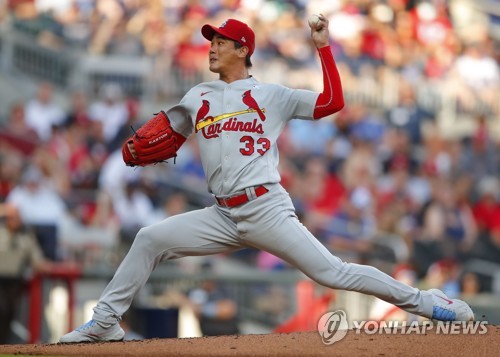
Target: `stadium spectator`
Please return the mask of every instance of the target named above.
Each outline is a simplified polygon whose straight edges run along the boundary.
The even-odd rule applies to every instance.
[[[172,27],[168,22],[167,17],[171,14],[175,14],[175,11],[170,11],[166,8],[170,5],[159,0],[152,0],[144,3],[132,11],[128,9],[126,14],[131,14],[130,18],[127,23],[127,29],[130,35],[136,36],[139,40],[144,53],[150,56],[157,56],[161,54],[164,49],[165,43]],[[172,6],[179,6],[180,4],[171,5]]]
[[[293,146],[291,154],[298,160],[312,155],[317,156],[325,154],[325,149],[329,141],[333,140],[336,130],[333,120],[325,119],[319,122],[315,123],[299,120],[291,121],[288,129],[288,133],[290,142]],[[310,140],[310,138],[314,138],[314,140]]]
[[[348,109],[343,109],[338,115],[335,120],[336,132],[334,136],[325,149],[325,155],[330,161],[330,169],[335,172],[339,172],[342,165],[353,149],[352,136],[352,123],[354,120],[352,111]]]
[[[205,279],[199,287],[189,292],[188,297],[191,302],[194,309],[195,313],[199,320],[201,332],[205,336],[233,335],[239,333],[238,322],[238,311],[236,303],[224,288],[220,286],[217,282],[211,279]],[[211,263],[207,262],[202,264],[201,268],[204,273],[209,272],[213,269]]]
[[[447,292],[445,293],[452,298],[457,298],[460,294],[460,282],[459,280],[460,264],[456,261],[452,259],[441,259],[430,265],[423,280],[423,284],[427,288],[437,288]]]
[[[20,303],[26,287],[26,281],[33,272],[46,270],[50,268],[50,263],[43,256],[43,254],[34,234],[27,226],[23,224],[19,211],[14,206],[7,204],[0,204],[0,216],[3,220],[0,224],[0,306],[0,344],[11,343],[11,324],[19,312]]]
[[[145,225],[152,224],[151,219],[154,218],[154,208],[153,204],[142,188],[140,180],[132,179],[127,182],[123,194],[115,195],[113,198],[113,206],[120,221],[121,233],[122,242],[126,245],[131,244],[139,229]]]
[[[392,206],[396,206],[399,208],[399,212],[398,216],[402,217],[406,215],[414,214],[418,208],[419,201],[414,200],[412,193],[411,195],[410,181],[412,177],[410,170],[410,161],[403,155],[393,155],[390,159],[388,165],[388,170],[386,174],[379,177],[377,184],[377,193],[376,212],[381,213]]]
[[[456,188],[451,180],[437,178],[433,184],[433,193],[432,200],[423,207],[422,234],[415,242],[415,254],[414,259],[421,267],[427,269],[428,266],[437,261],[445,258],[452,259],[463,259],[474,244],[477,238],[477,231],[475,221],[472,214],[472,211],[468,205],[458,202]]]
[[[9,111],[9,115],[5,124],[5,131],[14,136],[20,139],[23,139],[32,143],[32,144],[36,144],[38,141],[38,135],[34,129],[28,126],[26,122],[26,118],[25,114],[24,105],[21,101],[16,103],[12,104]]]
[[[123,164],[122,154],[121,149],[111,152],[103,163],[100,170],[98,179],[99,189],[102,190],[112,196],[112,197],[122,195],[125,189],[126,183],[129,180],[139,179],[143,170],[139,168],[131,170]]]
[[[376,217],[377,229],[373,239],[373,249],[370,255],[374,258],[384,262],[393,264],[400,263],[408,263],[410,260],[411,245],[410,240],[410,234],[412,227],[407,222],[411,220],[411,215],[408,211],[407,205],[403,202],[399,200],[395,200],[386,204],[384,208],[377,211]]]
[[[330,248],[339,255],[362,264],[374,256],[374,241],[377,231],[377,225],[373,211],[374,199],[370,189],[364,186],[357,186],[347,193],[339,209],[333,216],[323,227]]]
[[[477,188],[477,193],[478,197],[472,209],[474,217],[478,226],[480,233],[487,234],[492,230],[495,225],[495,221],[500,218],[500,184],[497,178],[492,176],[484,176],[479,182]]]
[[[457,93],[459,97],[459,102],[463,107],[463,109],[472,109],[478,100],[482,103],[486,104],[488,109],[495,104],[494,102],[498,100],[498,92],[500,80],[500,71],[498,65],[492,56],[487,51],[483,42],[466,45],[463,53],[456,59],[453,70],[458,80],[459,92]]]
[[[134,130],[144,123],[140,121],[140,102],[136,97],[130,96],[125,99],[125,105],[127,109],[127,119],[124,123],[120,125],[115,136],[111,141],[107,143],[107,151],[111,152],[115,150],[120,149],[124,141],[130,137],[133,133],[132,127]]]
[[[177,153],[176,165],[172,168],[174,172],[183,176],[185,181],[184,185],[188,188],[196,190],[202,185],[205,179],[205,173],[204,173],[201,161],[199,148],[195,140],[190,137]]]
[[[480,279],[476,273],[469,272],[464,274],[461,278],[460,282],[461,292],[461,298],[470,299],[476,297],[481,291],[481,284]]]
[[[115,0],[103,0],[95,3],[92,15],[95,19],[93,36],[91,37],[88,49],[90,53],[97,54],[105,54],[110,41],[112,40],[116,28],[125,15],[124,11],[125,9],[121,6],[119,1]]]
[[[98,191],[96,200],[87,206],[86,214],[83,215],[83,222],[91,227],[95,227],[112,230],[113,231],[118,231],[120,224],[119,218],[116,213],[114,209],[113,202],[111,196],[107,193],[102,191]]]
[[[462,164],[462,170],[472,174],[476,180],[486,176],[492,176],[497,175],[500,170],[500,156],[497,144],[492,136],[486,117],[484,115],[480,115],[475,118],[477,126],[473,132],[464,138],[463,152],[461,164]]]
[[[67,156],[64,155],[71,151],[65,151],[69,147],[65,145],[72,146],[71,139],[71,134],[63,130],[57,130],[49,143],[38,146],[31,156],[27,166],[32,166],[39,170],[44,179],[44,185],[48,186],[64,199],[67,199],[71,192],[71,184],[69,166],[65,166]],[[64,152],[64,154],[60,155],[60,151]]]
[[[387,173],[393,169],[400,169],[404,168],[412,175],[416,174],[419,164],[418,151],[419,147],[411,144],[409,133],[404,130],[399,128],[388,128],[385,132],[385,134],[381,142],[380,156],[383,166],[383,172]]]
[[[304,224],[313,232],[319,233],[337,212],[340,206],[342,197],[345,191],[344,186],[338,176],[328,171],[327,162],[321,157],[312,157],[307,159],[303,172],[299,180],[296,181],[297,187],[293,189],[294,194],[304,218]]]
[[[6,154],[0,156],[0,203],[5,202],[6,198],[13,188],[17,186],[19,182],[22,175],[22,169],[25,162],[23,157],[18,151],[11,148],[5,149],[0,144],[0,152],[4,152]]]
[[[90,116],[88,112],[89,108],[88,98],[85,92],[77,90],[72,92],[69,99],[70,105],[64,124],[67,127],[75,124],[84,128],[86,128],[90,125],[91,121]]]
[[[109,143],[114,140],[120,129],[127,121],[129,117],[129,113],[123,97],[123,91],[119,84],[113,83],[105,83],[100,90],[100,99],[91,104],[89,112],[91,120],[92,120],[101,124],[103,136],[106,142]]]
[[[21,92],[0,125],[0,203],[6,201],[11,192],[27,191],[22,178],[22,168],[36,163],[45,179],[30,184],[59,197],[31,207],[43,211],[63,197],[86,229],[98,228],[117,232],[121,223],[115,206],[130,187],[128,183],[150,173],[150,184],[158,187],[159,196],[151,198],[146,190],[141,191],[142,203],[149,199],[153,214],[147,219],[158,219],[191,207],[186,200],[171,192],[179,188],[198,197],[202,173],[197,145],[190,141],[181,148],[175,166],[169,161],[167,174],[175,173],[175,180],[157,174],[154,168],[128,168],[123,163],[120,148],[122,142],[140,123],[139,104],[149,109],[155,94],[161,95],[162,105],[206,75],[206,43],[195,30],[200,22],[226,17],[228,11],[246,18],[257,31],[258,47],[254,61],[266,64],[254,70],[254,76],[288,84],[314,88],[322,80],[313,75],[318,65],[298,14],[320,6],[339,30],[332,34],[331,43],[345,87],[347,107],[332,120],[310,126],[295,121],[280,138],[280,174],[304,222],[323,239],[328,239],[327,229],[350,229],[351,219],[340,220],[341,224],[329,226],[335,216],[355,212],[361,218],[368,200],[376,209],[367,216],[376,220],[373,237],[360,243],[370,248],[368,257],[382,257],[385,264],[410,260],[421,278],[431,265],[450,255],[463,263],[476,258],[498,263],[500,259],[500,215],[497,177],[500,172],[498,117],[499,68],[495,55],[496,42],[486,32],[488,23],[475,24],[464,22],[456,8],[458,2],[358,1],[337,2],[313,1],[256,1],[106,1],[74,1],[65,9],[47,12],[31,1],[0,17],[3,26],[13,19],[14,28],[30,36],[36,46],[60,46],[61,58],[70,51],[81,50],[101,55],[114,54],[131,57],[150,56],[154,63],[154,78],[148,78],[146,97],[128,98],[105,84],[100,92],[63,92],[69,106],[66,116],[53,97],[54,85],[41,83],[35,98],[24,98]],[[280,292],[275,302],[264,297],[260,303],[270,311],[282,311],[287,301],[287,293]],[[244,261],[270,269],[283,269],[281,262],[260,254],[258,258]],[[474,278],[461,279],[463,294],[473,294],[477,288]],[[391,241],[394,256],[375,247]],[[480,290],[491,291],[491,283],[479,277]],[[51,1],[56,7],[71,3]],[[112,255],[101,255],[113,264]],[[131,201],[118,205],[123,210]],[[447,122],[446,132],[439,130]],[[479,234],[473,234],[476,223]]]
[[[438,2],[433,2],[423,1],[418,3],[410,13],[412,17],[414,25],[414,31],[416,40],[426,48],[445,46],[452,31],[452,24],[448,16],[446,3]]]
[[[38,135],[34,129],[29,126],[26,121],[24,103],[18,102],[11,105],[8,116],[5,122],[2,126],[2,132],[0,137],[11,146],[15,148],[25,155],[30,155],[34,150],[38,142]]]
[[[449,72],[452,67],[454,56],[452,50],[446,47],[439,46],[435,46],[430,49],[430,53],[425,62],[424,75],[428,78],[437,81],[434,83],[439,84],[439,80],[443,80],[447,76]]]
[[[187,212],[189,208],[188,200],[185,194],[181,192],[174,192],[167,195],[160,206],[155,208],[154,211],[155,211],[151,218],[151,222],[158,222],[171,216],[185,212]]]
[[[50,260],[55,261],[59,260],[58,233],[58,225],[66,211],[66,205],[57,192],[48,184],[43,175],[38,168],[31,166],[26,169],[18,186],[14,187],[7,197],[6,202],[11,204],[18,209],[23,222],[34,230],[45,257]]]
[[[422,168],[428,176],[429,178],[436,177],[450,177],[452,166],[452,158],[449,149],[449,143],[435,124],[428,125],[423,138],[423,142],[421,164]]]
[[[55,102],[53,97],[54,89],[52,84],[48,82],[42,82],[38,87],[36,97],[28,101],[25,108],[25,119],[28,126],[35,130],[40,140],[47,142],[52,136],[53,128],[61,125],[65,118],[64,110]]]
[[[397,106],[390,108],[387,114],[388,121],[391,126],[402,129],[408,133],[410,140],[413,145],[418,145],[422,143],[422,128],[424,121],[433,119],[433,114],[429,113],[419,106],[416,100],[416,96],[415,89],[408,83],[403,82],[400,86],[399,93],[399,103]]]

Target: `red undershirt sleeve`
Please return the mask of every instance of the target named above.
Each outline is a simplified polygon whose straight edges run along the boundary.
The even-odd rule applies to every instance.
[[[313,114],[313,119],[319,119],[337,112],[341,110],[344,106],[344,99],[340,77],[329,45],[318,49],[322,67],[323,77],[323,91],[319,96],[316,102]]]

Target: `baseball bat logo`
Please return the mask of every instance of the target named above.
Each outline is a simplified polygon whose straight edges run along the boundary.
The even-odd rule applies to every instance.
[[[320,320],[318,322],[318,332],[321,337],[322,341],[325,345],[330,345],[336,342],[342,340],[346,336],[348,328],[347,318],[346,313],[342,310],[338,310],[333,312],[328,312],[321,316]]]

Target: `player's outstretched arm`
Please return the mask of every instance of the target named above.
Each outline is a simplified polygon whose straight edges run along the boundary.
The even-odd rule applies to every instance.
[[[318,15],[312,15],[309,19],[309,25],[311,29],[311,38],[317,49],[321,60],[323,76],[323,91],[319,96],[315,105],[315,109],[313,115],[314,119],[318,119],[335,113],[341,110],[344,106],[344,100],[340,76],[331,51],[329,43],[329,28],[328,30],[329,21],[323,14]]]

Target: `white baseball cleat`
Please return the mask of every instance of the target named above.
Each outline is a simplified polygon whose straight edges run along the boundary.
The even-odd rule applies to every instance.
[[[83,325],[77,328],[73,331],[65,335],[60,338],[59,343],[70,343],[93,342],[103,342],[122,341],[124,337],[125,333],[118,323],[113,324],[106,327],[94,320],[90,320],[90,321]]]
[[[432,319],[443,321],[474,321],[474,314],[472,310],[468,304],[461,300],[457,299],[449,299],[445,293],[438,289],[431,289],[427,291],[432,294],[433,300],[433,310]]]

